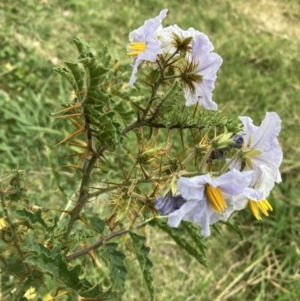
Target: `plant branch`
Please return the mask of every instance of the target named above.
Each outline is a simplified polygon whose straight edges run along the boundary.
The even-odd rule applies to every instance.
[[[80,213],[85,204],[89,197],[89,185],[91,174],[93,170],[97,160],[100,155],[104,152],[105,148],[100,148],[95,155],[93,152],[92,155],[90,159],[86,161],[83,167],[83,174],[80,189],[79,196],[75,207],[72,211],[70,215],[70,219],[68,224],[66,233],[64,235],[64,239],[67,239],[71,232],[73,227],[80,215]]]
[[[132,183],[138,184],[154,182],[154,183],[162,181],[163,182],[170,178],[169,174],[168,176],[145,179],[132,179],[125,182],[124,182],[110,186],[106,188],[101,188],[101,190],[100,191],[96,191],[88,195],[87,198],[92,198],[107,192],[112,191],[121,187],[126,187],[132,185]]]
[[[154,123],[148,120],[140,120],[132,123],[123,129],[122,134],[123,135],[125,135],[132,130],[138,128],[147,126],[149,127],[158,128],[173,129],[196,129],[200,130],[204,128],[203,126],[200,126],[196,124],[186,125],[179,124],[175,124],[169,127],[168,128],[165,124],[159,123]]]
[[[66,257],[66,261],[69,262],[79,257],[88,253],[93,250],[97,249],[108,241],[114,238],[125,234],[135,229],[141,228],[142,227],[149,223],[151,221],[158,218],[166,218],[166,216],[162,216],[164,217],[153,217],[140,224],[136,225],[136,226],[123,229],[122,229],[107,236],[101,239],[92,245],[86,248],[80,250]]]

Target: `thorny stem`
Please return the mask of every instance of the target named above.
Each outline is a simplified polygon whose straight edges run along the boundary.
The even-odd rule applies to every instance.
[[[88,195],[88,198],[92,198],[100,195],[107,192],[112,191],[121,187],[126,187],[130,186],[133,182],[136,184],[148,183],[153,182],[158,182],[162,181],[163,182],[170,178],[168,177],[170,176],[166,176],[162,177],[153,178],[145,179],[132,179],[125,182],[120,183],[106,188],[101,189],[100,191],[96,191]]]
[[[166,216],[162,216],[164,217],[153,217],[140,224],[136,225],[136,226],[123,229],[122,229],[107,236],[101,239],[92,245],[86,248],[80,250],[66,257],[66,261],[69,262],[79,257],[88,253],[93,250],[97,249],[108,241],[114,238],[125,234],[135,229],[141,228],[142,227],[149,223],[151,221],[155,219],[162,218],[166,218]]]
[[[21,249],[19,245],[19,243],[18,238],[16,234],[15,229],[10,218],[10,216],[6,206],[4,194],[2,191],[0,191],[1,201],[5,217],[6,217],[6,220],[10,228],[10,230],[12,234],[12,238],[14,242],[14,244],[16,248],[21,260],[24,261],[25,258]]]
[[[147,106],[143,112],[143,114],[141,118],[141,120],[144,120],[146,117],[148,113],[155,98],[157,92],[160,85],[162,84],[163,80],[161,77],[160,79],[159,79],[155,82],[153,87],[152,90]]]
[[[64,239],[67,239],[71,232],[73,227],[80,215],[80,213],[85,204],[89,197],[89,188],[88,190],[91,175],[99,155],[100,156],[103,153],[105,149],[104,148],[100,148],[97,152],[97,154],[93,154],[91,158],[89,160],[85,161],[85,163],[83,167],[83,174],[81,183],[80,188],[79,196],[75,207],[72,211],[70,215],[70,219],[68,224],[66,233],[64,235]]]
[[[203,128],[203,127],[196,124],[186,125],[187,126],[182,126],[182,124],[176,124],[169,127],[166,126],[166,125],[159,123],[152,123],[151,121],[147,120],[140,120],[132,123],[123,129],[122,134],[123,135],[125,135],[132,130],[136,128],[148,126],[149,127],[157,128],[161,128],[174,129],[178,128],[179,129],[197,129],[199,130]]]

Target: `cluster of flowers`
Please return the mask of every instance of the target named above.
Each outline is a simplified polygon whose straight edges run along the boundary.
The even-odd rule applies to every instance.
[[[167,13],[167,9],[163,9],[157,17],[145,21],[144,25],[133,31],[128,35],[131,42],[127,47],[128,55],[134,57],[133,70],[128,86],[132,86],[136,80],[136,74],[141,63],[145,62],[156,63],[158,55],[164,55],[168,62],[173,58],[179,56],[184,57],[185,61],[181,76],[184,84],[184,93],[187,107],[198,102],[206,109],[213,110],[217,110],[217,104],[212,101],[212,92],[214,88],[214,83],[216,79],[216,74],[222,63],[222,58],[217,54],[213,52],[214,47],[206,35],[192,28],[185,31],[176,25],[170,26],[163,28],[161,23]]]
[[[277,139],[281,126],[281,121],[278,115],[274,112],[268,112],[260,127],[255,126],[249,117],[239,117],[245,127],[243,133],[238,134],[238,138],[243,137],[242,149],[236,156],[228,160],[229,171],[215,178],[208,174],[188,178],[184,177],[180,177],[177,182],[177,193],[174,197],[170,192],[165,197],[161,196],[156,200],[155,205],[156,209],[163,215],[168,215],[168,224],[172,227],[178,227],[182,220],[194,222],[202,228],[202,233],[205,237],[210,235],[210,226],[220,220],[227,220],[231,214],[235,211],[243,209],[248,205],[256,218],[261,219],[260,212],[267,216],[272,207],[266,199],[269,195],[275,183],[281,182],[281,177],[279,169],[283,156],[281,148]]]
[[[281,128],[281,120],[275,112],[268,112],[260,127],[255,126],[250,117],[239,117],[244,126],[242,132],[231,138],[234,143],[240,146],[240,150],[231,158],[227,158],[228,171],[214,178],[210,173],[193,177],[179,177],[177,184],[177,191],[174,195],[171,191],[165,195],[157,198],[155,202],[155,208],[163,215],[168,215],[168,225],[177,228],[182,220],[193,222],[201,227],[203,236],[210,236],[210,226],[220,220],[227,220],[234,211],[243,209],[248,205],[256,218],[261,220],[261,213],[267,216],[272,207],[266,199],[269,195],[275,183],[281,182],[281,177],[279,169],[282,160],[283,154],[277,138]],[[222,63],[222,58],[217,54],[212,52],[214,48],[206,35],[191,28],[185,31],[176,25],[163,28],[161,24],[162,20],[167,14],[167,10],[162,10],[157,17],[145,21],[144,25],[129,34],[131,43],[127,46],[128,54],[134,58],[133,70],[129,85],[133,85],[136,80],[135,76],[141,63],[146,62],[157,63],[161,55],[172,58],[178,55],[184,56],[188,66],[183,77],[185,98],[187,107],[198,102],[206,109],[217,110],[217,105],[212,100],[212,93],[217,71]]]

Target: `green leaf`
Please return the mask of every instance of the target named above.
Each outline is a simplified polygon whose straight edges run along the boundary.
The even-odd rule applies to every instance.
[[[42,253],[47,257],[53,258],[59,254],[60,254],[60,247],[58,246],[56,246],[52,249],[47,248],[43,245],[39,243],[35,244],[27,244],[23,249],[37,254],[33,256],[35,256],[38,255]]]
[[[151,269],[153,265],[151,261],[149,260],[148,255],[150,251],[150,248],[145,246],[145,241],[146,241],[145,237],[136,234],[132,232],[129,232],[132,240],[136,255],[147,287],[152,301],[154,298],[154,292],[153,279],[149,269]]]
[[[221,228],[218,224],[219,223],[216,223],[212,225],[212,228],[217,232],[220,237],[223,237],[222,229]]]
[[[49,228],[46,224],[44,220],[42,218],[42,211],[40,209],[35,212],[34,214],[24,209],[20,210],[16,210],[16,212],[18,215],[26,218],[29,219],[32,224],[38,223],[44,227],[44,229],[49,230]]]
[[[205,256],[206,252],[205,240],[201,234],[198,228],[194,227],[192,223],[184,221],[183,222],[182,220],[181,225],[187,232],[193,240],[203,255]]]
[[[78,231],[79,232],[75,232],[70,235],[68,239],[68,243],[71,244],[81,243],[85,241],[90,238],[94,237],[95,236],[90,233],[82,233]]]
[[[101,66],[101,64],[98,60],[97,58],[93,57],[92,58],[88,57],[83,59],[79,61],[84,67],[87,74],[88,83],[87,81],[88,89],[92,90],[97,89],[99,90],[99,84],[105,79],[105,75],[109,70]]]
[[[236,232],[241,240],[244,239],[244,235],[241,229],[236,225],[232,222],[228,221],[220,221],[220,223],[224,224],[234,231],[235,232]]]
[[[102,234],[104,230],[105,226],[105,221],[96,216],[94,216],[89,219],[90,223],[90,226],[96,231]]]
[[[107,255],[110,262],[112,277],[117,287],[121,288],[122,289],[124,288],[125,280],[127,274],[127,270],[124,265],[124,260],[126,256],[120,251],[117,250],[118,244],[116,243],[108,243],[106,244],[105,245],[106,251],[106,255]]]
[[[66,286],[75,290],[76,291],[82,287],[82,284],[80,283],[79,276],[82,268],[78,265],[72,269],[68,270],[68,264],[64,260],[61,254],[56,254],[57,250],[54,249],[52,254],[52,249],[50,252],[50,256],[49,256],[43,252],[35,256],[30,256],[25,259],[24,262],[31,264],[35,266],[43,272],[48,273],[55,277],[57,281],[61,280]]]
[[[86,84],[84,78],[85,80],[85,73],[83,69],[77,64],[79,63],[65,62],[64,62],[68,68],[71,72],[75,81],[76,85],[73,87],[75,92],[82,92],[84,89],[85,91]],[[80,93],[76,96],[83,99],[84,94],[80,94]]]
[[[80,59],[87,57],[92,57],[94,56],[94,52],[91,48],[88,43],[85,42],[85,41],[78,38],[74,38],[73,41],[77,48],[80,55],[79,58]]]
[[[119,116],[124,123],[124,124],[128,124],[133,121],[133,115],[134,112],[131,107],[128,106],[126,107],[123,101],[119,101],[114,107],[114,111],[115,111],[117,116]]]
[[[12,263],[8,263],[7,267],[6,268],[7,273],[11,274],[18,277],[20,279],[22,279],[27,273],[27,269],[23,262],[18,261],[20,260],[14,260],[16,261]]]
[[[81,296],[79,297],[88,298],[92,298],[96,300],[111,301],[119,301],[117,294],[110,289],[109,290],[104,292],[105,291],[101,290],[101,286],[102,285],[98,284],[93,287],[86,290],[79,290],[78,293]]]
[[[68,69],[64,68],[54,68],[54,71],[61,75],[64,78],[69,82],[72,87],[72,88],[74,91],[78,91],[77,88],[77,84],[75,79],[73,75]]]
[[[206,267],[207,267],[207,261],[205,255],[201,252],[203,251],[200,252],[191,245],[185,238],[181,237],[181,233],[180,229],[174,228],[169,227],[166,222],[164,222],[157,220],[157,226],[164,231],[169,234],[170,238],[171,236],[175,242],[181,247],[190,255],[195,258],[198,262]]]
[[[73,290],[77,293],[82,297],[89,298],[97,298],[102,300],[113,301],[118,300],[116,293],[112,292],[110,288],[108,291],[102,291],[100,284],[93,286],[88,282],[84,279],[80,281],[79,277],[81,273],[81,268],[79,264],[70,270],[67,263],[64,259],[61,253],[58,253],[60,250],[59,246],[51,250],[46,248],[40,244],[28,246],[32,252],[36,253],[36,255],[32,255],[28,257],[23,261],[34,266],[38,268],[41,272],[51,274],[60,285],[63,283],[67,289]],[[113,256],[117,257],[117,255],[112,252],[114,255]],[[115,262],[117,260],[114,258]]]
[[[78,93],[77,97],[81,105],[82,113],[86,121],[89,125],[90,131],[96,143],[96,148],[103,147],[113,151],[121,141],[121,125],[115,119],[115,113],[113,110],[114,101],[112,99],[110,94],[115,92],[123,86],[123,81],[115,75],[110,65],[111,59],[104,46],[97,56],[87,43],[79,39],[73,39],[80,55],[77,63],[65,62],[68,69],[54,69],[60,74],[69,81],[73,89],[77,92],[83,91],[85,93]]]

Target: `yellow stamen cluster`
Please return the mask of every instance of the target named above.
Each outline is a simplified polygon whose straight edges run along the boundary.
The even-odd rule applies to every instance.
[[[265,199],[264,200],[258,201],[249,200],[248,204],[249,204],[250,209],[257,220],[262,220],[260,213],[260,210],[265,216],[269,216],[268,211],[273,211],[273,209],[269,202]]]
[[[140,53],[145,51],[146,47],[146,44],[142,42],[131,42],[127,48],[131,51],[126,54],[129,56],[136,56]]]
[[[208,200],[215,211],[219,213],[223,212],[227,207],[224,197],[221,191],[218,187],[212,187],[211,185],[207,184],[206,183],[205,189],[205,193],[206,195]]]

